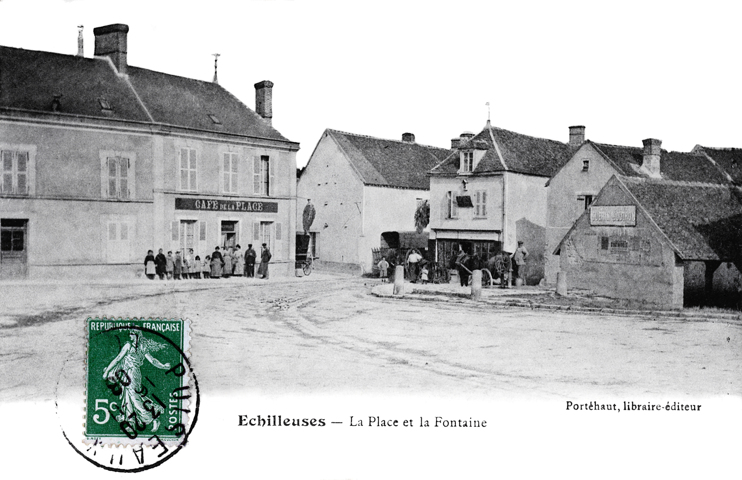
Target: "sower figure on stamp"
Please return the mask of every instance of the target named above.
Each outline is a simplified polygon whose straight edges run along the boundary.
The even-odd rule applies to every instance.
[[[142,389],[142,379],[141,368],[145,359],[157,368],[165,370],[170,369],[170,364],[161,362],[150,355],[166,347],[164,345],[144,337],[139,330],[132,330],[129,334],[130,339],[103,372],[103,378],[118,381],[122,389],[120,396],[120,414],[115,417],[120,422],[127,421],[133,413],[139,423],[146,425],[152,424],[152,432],[156,431],[160,423],[157,417],[165,412],[163,407],[146,396],[146,389]]]

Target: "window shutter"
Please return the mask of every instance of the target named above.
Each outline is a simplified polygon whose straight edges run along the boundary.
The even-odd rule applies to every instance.
[[[223,153],[223,160],[221,164],[221,173],[220,177],[222,181],[221,190],[223,192],[229,192],[230,186],[230,158],[228,153]]]
[[[260,156],[255,156],[253,164],[253,192],[255,195],[259,195],[262,193],[261,184],[261,161]]]
[[[129,159],[126,158],[118,157],[119,169],[119,198],[128,198],[129,188],[128,182],[129,172]]]
[[[183,190],[187,189],[188,183],[188,149],[180,149],[180,160],[179,164],[180,172],[180,189]]]
[[[486,216],[487,214],[486,194],[486,191],[482,191],[482,208],[481,206],[482,212],[482,216]]]
[[[172,241],[177,242],[179,239],[179,222],[174,220],[171,224],[172,237]]]
[[[273,255],[278,258],[283,258],[282,251],[283,253],[282,240],[282,224],[277,222],[275,225],[275,245],[273,249]]]
[[[260,242],[260,222],[255,221],[253,224],[253,241],[256,242]]]
[[[239,192],[239,177],[238,175],[239,155],[235,154],[230,154],[231,160],[232,175],[231,176],[231,190],[234,194]]]
[[[197,189],[197,158],[195,149],[190,149],[189,154],[190,152],[190,177],[189,190],[196,191]]]
[[[204,242],[206,242],[207,238],[206,239],[207,223],[206,221],[201,221],[199,227],[199,241]]]
[[[268,161],[269,173],[269,191],[265,192],[266,195],[271,195],[275,196],[277,192],[275,181],[275,165],[276,159],[271,157]]]

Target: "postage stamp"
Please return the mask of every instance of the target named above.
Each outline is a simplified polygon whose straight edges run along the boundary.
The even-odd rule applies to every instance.
[[[152,318],[87,318],[86,326],[88,344],[87,353],[84,442],[99,445],[146,445],[152,447],[183,443],[190,421],[192,392],[190,364],[188,358],[190,326],[188,320]]]

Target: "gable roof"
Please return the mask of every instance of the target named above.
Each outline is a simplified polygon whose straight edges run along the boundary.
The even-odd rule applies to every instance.
[[[732,180],[735,184],[742,184],[742,148],[717,148],[701,146],[697,146],[694,150],[708,155],[722,169],[731,176]]]
[[[429,186],[428,171],[450,154],[450,150],[408,142],[378,138],[334,130],[328,128],[325,132],[336,141],[361,178],[362,182],[367,185],[374,185],[428,190]]]
[[[675,247],[677,253],[683,260],[705,260],[734,261],[740,258],[740,248],[742,244],[742,189],[728,185],[708,184],[693,182],[680,182],[644,179],[633,177],[622,177],[621,181],[628,190]]]
[[[267,122],[218,84],[171,75],[146,69],[128,66],[126,75],[119,75],[107,57],[89,58],[0,46],[0,109],[24,111],[49,116],[69,115],[117,121],[159,124],[195,130],[288,142],[290,142]],[[55,95],[61,95],[59,112],[52,112],[52,103]],[[99,98],[110,103],[111,110],[103,110]],[[216,116],[220,123],[214,123],[209,114]]]
[[[728,183],[728,179],[721,170],[704,156],[700,154],[691,152],[677,152],[661,150],[660,163],[660,175],[664,180],[695,182],[717,183],[721,184]],[[607,158],[617,171],[618,174],[627,177],[636,177],[645,178],[649,175],[640,168],[643,160],[643,148],[595,143],[588,140],[588,142]]]
[[[526,135],[495,127],[488,122],[481,132],[468,141],[461,144],[458,150],[464,150],[469,148],[486,149],[485,154],[479,162],[473,173],[486,173],[508,171],[548,177],[552,176],[563,164],[567,162],[576,148],[561,142]],[[432,170],[430,174],[454,174],[458,172],[459,155],[457,150]]]
[[[741,257],[740,250],[742,246],[742,189],[731,185],[714,184],[697,182],[683,182],[613,175],[596,197],[593,205],[599,206],[608,204],[603,200],[603,192],[616,185],[623,190],[650,219],[664,236],[678,256],[683,260],[700,261],[728,261],[739,262]],[[573,232],[583,217],[589,215],[588,208],[573,225],[556,248],[554,254],[559,252],[564,242]]]

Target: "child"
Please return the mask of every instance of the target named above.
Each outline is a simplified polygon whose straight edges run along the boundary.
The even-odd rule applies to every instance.
[[[386,283],[387,281],[388,272],[389,264],[383,256],[381,260],[378,264],[380,278],[382,283]]]
[[[420,275],[422,282],[423,286],[424,285],[428,283],[428,276],[429,272],[427,263],[425,264],[421,267],[421,271]]]
[[[201,273],[202,265],[201,261],[200,256],[196,255],[195,258],[192,268],[191,278],[198,279],[202,278],[201,277]]]
[[[174,265],[174,260],[172,256],[172,251],[168,251],[167,254],[166,265],[167,280],[173,279]]]
[[[210,271],[211,257],[210,255],[206,255],[201,268],[203,274],[203,278],[208,279],[210,278]]]
[[[181,275],[183,270],[183,262],[180,253],[180,251],[176,251],[174,265],[174,279],[179,280],[181,279]]]

